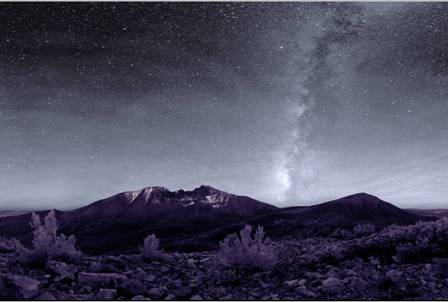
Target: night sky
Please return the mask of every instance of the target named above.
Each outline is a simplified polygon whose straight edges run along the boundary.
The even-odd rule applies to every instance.
[[[366,192],[403,207],[448,207],[448,3],[105,3],[0,3],[0,208],[74,208],[122,191],[134,190],[152,185],[161,185],[173,190],[194,188],[204,183],[235,194],[247,195],[279,206],[312,204],[359,192]]]

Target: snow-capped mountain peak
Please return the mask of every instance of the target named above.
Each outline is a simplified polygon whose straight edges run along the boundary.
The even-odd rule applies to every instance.
[[[76,210],[73,214],[79,214],[84,213],[91,217],[98,217],[110,219],[116,217],[122,219],[129,218],[133,219],[142,218],[157,217],[163,213],[171,215],[190,215],[190,213],[207,215],[215,212],[246,216],[271,210],[275,207],[248,197],[235,195],[224,192],[210,186],[203,185],[190,191],[179,190],[173,191],[161,186],[149,186],[140,190],[124,192],[96,202],[90,205]]]

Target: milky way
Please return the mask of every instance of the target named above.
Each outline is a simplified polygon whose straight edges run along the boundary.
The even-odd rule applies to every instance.
[[[176,189],[189,189],[206,184],[237,194],[246,195],[281,206],[317,203],[357,192],[367,192],[404,207],[445,207],[448,194],[448,83],[447,72],[448,50],[448,4],[442,3],[0,3],[0,208],[73,208],[115,193],[155,185]]]

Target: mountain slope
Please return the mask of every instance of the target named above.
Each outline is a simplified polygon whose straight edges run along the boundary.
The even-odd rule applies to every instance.
[[[382,227],[393,224],[403,225],[412,224],[420,220],[427,220],[433,218],[424,217],[408,212],[378,198],[372,195],[364,193],[359,193],[342,198],[307,207],[293,207],[281,209],[278,211],[261,216],[252,218],[248,222],[252,224],[263,224],[270,235],[276,238],[304,236],[328,235],[337,228],[351,229],[358,224],[372,224],[378,227]]]
[[[129,248],[134,249],[137,245],[142,243],[144,237],[149,233],[156,233],[162,240],[162,244],[168,247],[179,248],[177,242],[183,238],[193,238],[196,234],[208,232],[213,229],[242,221],[248,218],[274,211],[277,207],[246,197],[227,193],[208,186],[202,186],[191,191],[180,190],[172,192],[162,187],[148,187],[138,191],[121,193],[72,211],[65,212],[62,216],[63,232],[76,234],[80,247],[89,252],[98,253],[109,251],[117,251],[126,252]],[[193,249],[199,248],[194,242],[187,247]]]
[[[143,219],[154,218],[161,214],[167,214],[167,212],[178,214],[202,215],[207,214],[229,214],[241,216],[249,216],[256,215],[274,210],[276,207],[253,199],[248,197],[231,194],[218,190],[210,186],[202,186],[191,191],[180,190],[172,192],[163,187],[155,186],[136,191],[124,192],[98,201],[84,207],[71,211],[66,212],[64,216],[66,220],[85,219],[103,220],[112,219],[134,219],[138,220]]]

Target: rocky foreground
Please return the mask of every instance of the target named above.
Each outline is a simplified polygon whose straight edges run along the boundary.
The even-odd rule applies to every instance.
[[[0,298],[5,299],[60,300],[205,300],[277,300],[292,300],[378,299],[416,299],[420,300],[448,298],[448,258],[435,257],[416,263],[399,264],[389,258],[372,256],[360,257],[352,256],[347,251],[353,251],[353,240],[315,239],[296,241],[275,242],[277,261],[275,268],[267,271],[242,272],[237,270],[218,268],[215,263],[216,253],[212,252],[182,253],[170,253],[165,260],[155,261],[143,261],[141,255],[101,256],[83,256],[73,261],[49,260],[43,266],[31,267],[16,262],[13,252],[3,251],[0,255]]]

